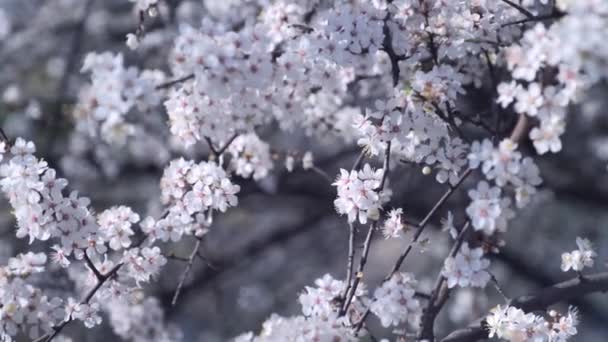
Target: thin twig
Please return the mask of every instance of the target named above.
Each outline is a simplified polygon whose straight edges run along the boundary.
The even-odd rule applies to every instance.
[[[535,16],[531,18],[528,18],[515,21],[502,24],[501,27],[505,27],[522,24],[533,22],[535,22],[555,19],[559,19],[565,16],[566,14],[562,12],[557,11],[551,14]]]
[[[99,270],[96,267],[89,257],[87,252],[85,249],[84,254],[84,258],[87,265],[89,269],[93,272],[97,279],[99,281],[103,280],[103,276]]]
[[[418,241],[424,230],[434,215],[451,196],[455,191],[473,171],[469,168],[464,172],[454,186],[451,186],[444,194],[436,203],[419,224],[415,233],[409,245],[406,247],[397,260],[391,271],[385,279],[385,281],[391,278],[400,268],[402,264],[414,246]]]
[[[370,225],[365,241],[358,269],[354,279],[353,283],[345,301],[341,311],[341,315],[343,315],[347,312],[350,305],[356,293],[358,286],[360,282],[363,277],[363,272],[367,261],[373,235],[376,228],[376,224],[375,222]]]
[[[354,261],[354,255],[355,251],[354,247],[355,233],[355,229],[353,223],[349,221],[349,232],[348,253],[347,270],[346,283],[346,287],[342,296],[344,303],[346,301],[349,291],[351,287],[353,267]]]
[[[354,163],[352,168],[350,169],[354,170],[358,170],[360,168],[363,161],[365,157],[365,150],[364,150],[362,151],[361,151]]]
[[[98,291],[106,282],[109,279],[116,275],[117,273],[124,264],[121,262],[112,268],[109,272],[104,275],[102,275],[101,279],[97,281],[96,285],[87,293],[85,297],[79,304],[88,304],[93,297]],[[57,326],[53,327],[53,333],[51,334],[44,335],[37,340],[48,342],[52,341],[69,323],[73,321],[73,319],[71,316],[67,319]]]
[[[158,90],[172,87],[174,85],[182,83],[194,78],[195,76],[194,74],[190,74],[180,78],[162,83],[156,86],[157,87],[154,88]]]
[[[185,282],[193,266],[194,260],[198,254],[202,239],[197,238],[195,245],[191,252],[189,257],[185,268],[181,275],[180,280],[178,284],[174,295],[171,303],[172,307],[176,305],[177,301]]]
[[[335,181],[323,170],[316,166],[314,166],[310,169],[314,172],[319,175],[326,180],[331,184]]]
[[[535,18],[534,14],[533,14],[529,11],[523,7],[514,2],[510,0],[501,0],[516,9],[523,14],[529,19],[531,19]]]

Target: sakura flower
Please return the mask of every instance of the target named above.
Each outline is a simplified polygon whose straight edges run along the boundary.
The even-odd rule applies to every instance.
[[[448,287],[452,288],[456,286],[465,287],[485,287],[490,278],[490,274],[486,271],[490,263],[488,259],[483,258],[484,253],[482,248],[469,248],[469,244],[465,242],[455,257],[450,257],[446,259],[442,270],[442,274],[447,280]]]
[[[98,303],[95,302],[90,304],[78,304],[74,306],[71,317],[75,319],[81,320],[87,328],[91,328],[102,323],[102,318],[98,314],[100,307]]]
[[[540,127],[534,127],[530,132],[530,139],[532,139],[534,146],[539,154],[544,154],[550,151],[554,153],[560,152],[562,148],[562,144],[560,137],[563,133],[565,129],[563,119],[556,116],[549,116],[551,117],[541,120]]]
[[[384,223],[383,227],[382,225],[383,235],[387,238],[396,238],[401,237],[404,232],[405,226],[402,221],[403,210],[400,208],[397,209],[394,209],[389,212],[389,216]]]
[[[580,272],[586,267],[593,267],[594,263],[594,259],[597,255],[588,239],[577,237],[576,242],[578,249],[571,252],[562,254],[562,262],[561,267],[562,271],[566,272],[571,269],[576,272]]]
[[[253,134],[241,135],[236,138],[229,147],[227,152],[233,156],[231,165],[235,170],[236,174],[246,178],[252,177],[256,180],[264,178],[273,167],[273,163],[270,154],[269,145],[261,140],[257,135]]]
[[[513,81],[509,83],[503,83],[499,84],[497,89],[499,97],[498,97],[497,101],[504,109],[515,100],[515,96],[522,90],[520,85]]]
[[[131,244],[130,236],[134,235],[134,232],[131,228],[132,224],[139,222],[139,215],[134,212],[129,208],[125,206],[120,206],[103,211],[98,217],[99,228],[109,242],[109,246],[114,250],[119,250],[124,248],[128,248]]]
[[[497,221],[501,214],[500,188],[494,187],[490,188],[489,184],[484,181],[480,181],[476,190],[469,190],[469,196],[472,200],[471,204],[467,207],[466,212],[469,217],[472,221],[472,225],[475,230],[483,232],[488,235],[492,235],[497,229]]]
[[[380,320],[383,327],[396,326],[404,322],[416,327],[422,314],[422,309],[419,302],[415,297],[417,283],[412,274],[406,273],[396,273],[388,280],[381,285],[374,293],[374,302],[370,305],[371,312],[375,314]]]
[[[537,115],[540,107],[543,105],[543,101],[542,90],[538,83],[531,83],[528,87],[528,89],[524,89],[522,88],[517,91],[516,97],[515,110],[519,113],[526,114],[533,117]]]
[[[383,169],[373,170],[367,163],[362,170],[349,172],[343,169],[340,170],[340,175],[333,185],[337,187],[338,197],[334,202],[337,212],[340,214],[348,216],[348,222],[354,222],[358,217],[360,224],[365,224],[368,219],[377,220],[379,216],[379,209],[381,205],[381,198],[378,189],[383,173]]]

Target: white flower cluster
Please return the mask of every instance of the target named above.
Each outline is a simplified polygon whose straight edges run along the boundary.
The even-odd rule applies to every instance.
[[[586,267],[593,267],[594,263],[594,259],[597,255],[588,239],[577,237],[576,242],[578,249],[571,252],[563,253],[561,257],[562,261],[561,266],[562,271],[566,272],[572,269],[573,271],[580,272]]]
[[[538,119],[540,124],[529,132],[538,153],[557,152],[562,148],[560,137],[565,131],[566,106],[577,99],[577,93],[607,75],[604,66],[608,57],[608,51],[600,38],[608,34],[608,24],[604,18],[608,13],[608,6],[605,2],[596,0],[562,1],[558,4],[568,14],[547,28],[543,23],[539,23],[525,33],[521,42],[505,48],[505,57],[507,66],[516,81],[499,85],[498,89],[500,96],[499,101],[504,108],[513,103],[516,111]],[[547,74],[543,69],[555,75],[550,81],[544,79]]]
[[[167,263],[167,259],[162,255],[159,247],[155,246],[154,247],[134,248],[125,251],[122,260],[126,267],[126,272],[124,272],[125,276],[132,277],[139,286],[139,282],[149,282],[150,278],[158,274],[161,267]]]
[[[345,316],[338,317],[340,301],[336,301],[342,294],[346,286],[345,282],[335,279],[327,274],[315,281],[316,287],[306,287],[305,291],[300,295],[299,300],[302,306],[302,316],[286,318],[273,314],[263,325],[263,329],[259,336],[255,336],[251,333],[244,334],[236,338],[234,342],[269,342],[292,341],[325,341],[329,342],[340,341],[357,341],[358,339],[355,335],[351,325],[359,319],[369,300],[366,296],[367,291],[363,285],[358,287],[349,310]]]
[[[114,250],[125,249],[131,247],[131,241],[130,237],[135,234],[131,228],[133,224],[139,223],[139,215],[131,210],[131,208],[124,206],[118,206],[104,211],[98,215],[99,230],[104,236],[105,240],[109,242],[109,247]]]
[[[377,100],[375,112],[368,110],[365,116],[356,117],[353,125],[360,135],[358,143],[373,155],[379,155],[384,151],[387,142],[391,141],[391,152],[403,159],[426,164],[437,169],[436,180],[441,183],[449,182],[454,185],[466,164],[466,153],[468,146],[459,138],[451,138],[448,131],[448,127],[432,111],[432,102],[414,94],[415,92],[406,93],[395,90],[394,96],[385,102]],[[457,75],[446,76],[445,78],[435,78],[432,70],[428,75],[421,72],[415,74],[422,79],[413,82],[425,92],[435,92],[428,87],[438,87],[439,82],[458,79]],[[436,94],[445,94],[444,90],[436,89]],[[456,99],[455,95],[450,100]]]
[[[384,200],[383,193],[379,188],[384,173],[383,169],[373,170],[369,164],[365,164],[363,168],[359,171],[353,170],[350,172],[344,169],[340,169],[340,175],[333,184],[337,189],[337,198],[334,202],[335,208],[339,214],[348,216],[348,222],[354,222],[358,219],[361,224],[366,224],[368,219],[374,220],[378,220],[380,215],[380,209]]]
[[[56,177],[55,171],[49,168],[45,161],[37,159],[33,154],[35,150],[34,144],[18,138],[10,150],[12,157],[8,162],[0,166],[0,186],[9,199],[11,205],[14,209],[18,227],[17,236],[21,238],[29,236],[30,242],[37,240],[47,240],[52,237],[60,239],[62,253],[69,256],[74,252],[77,259],[82,258],[82,249],[87,249],[94,254],[98,253],[94,248],[98,243],[103,244],[103,238],[98,232],[98,228],[94,218],[88,208],[89,200],[83,197],[78,197],[77,192],[72,192],[69,197],[64,197],[63,190],[67,185],[67,180]]]
[[[8,265],[0,268],[0,340],[10,342],[20,331],[31,339],[35,339],[46,333],[51,332],[54,325],[64,319],[65,313],[62,300],[56,297],[50,298],[43,294],[41,290],[31,285],[26,282],[28,276],[34,273],[44,272],[47,258],[45,254],[28,252],[9,259]]]
[[[231,162],[231,166],[234,170],[236,175],[257,180],[261,179],[267,176],[269,172],[273,167],[273,163],[270,151],[270,146],[259,138],[255,133],[238,136],[230,145],[227,151],[232,157]]]
[[[143,300],[139,300],[135,302],[120,300],[113,300],[105,304],[104,308],[108,311],[109,319],[115,333],[124,339],[136,342],[161,341],[169,342],[181,340],[181,333],[172,326],[165,324],[164,313],[158,300],[154,298],[148,297]]]
[[[517,144],[508,138],[501,141],[496,148],[493,145],[487,138],[481,142],[475,141],[471,147],[471,151],[468,156],[469,162],[469,166],[474,169],[481,167],[481,169],[487,179],[494,181],[496,185],[502,188],[508,185],[514,186],[515,196],[515,202],[518,208],[522,208],[529,203],[530,197],[536,193],[536,187],[540,185],[542,181],[539,175],[539,170],[531,157],[522,157],[521,153],[517,151]]]
[[[89,304],[85,303],[81,303],[74,299],[70,297],[68,300],[66,307],[66,316],[65,320],[76,319],[82,321],[86,328],[92,328],[97,325],[101,324],[102,320],[101,316],[99,316],[100,307],[99,303],[95,302]]]
[[[499,1],[448,2],[437,0],[422,2],[414,0],[385,1],[390,4],[386,5],[395,18],[388,23],[391,33],[392,43],[398,53],[413,57],[412,64],[429,57],[435,53],[438,60],[449,58],[460,61],[468,73],[477,74],[473,69],[480,62],[478,54],[483,49],[489,50],[493,49],[492,41],[512,42],[514,34],[518,32],[517,26],[502,27],[503,23],[515,20],[521,14],[505,2]],[[432,34],[436,52],[423,48],[428,42],[428,34]]]
[[[144,230],[152,234],[156,238],[166,241],[170,239],[176,241],[180,239],[182,234],[197,234],[208,225],[207,219],[204,215],[206,211],[217,210],[224,212],[230,207],[235,207],[239,203],[236,195],[240,190],[239,186],[232,183],[224,169],[214,162],[204,162],[197,163],[180,158],[172,161],[165,170],[160,182],[161,192],[161,201],[168,206],[168,215],[156,223],[151,219],[146,219]]]
[[[388,214],[388,217],[385,221],[382,227],[383,235],[387,238],[397,238],[402,236],[404,232],[405,228],[402,218],[403,210],[400,208],[391,210]]]
[[[544,318],[531,313],[526,313],[522,310],[511,306],[502,307],[499,305],[492,310],[490,315],[485,320],[490,332],[489,337],[497,337],[512,342],[527,341],[550,342],[565,342],[571,337],[577,334],[578,317],[576,309],[570,308],[566,315],[561,315],[554,311],[549,312],[550,320]]]
[[[491,265],[488,259],[483,258],[484,253],[482,247],[474,248],[470,248],[467,242],[464,242],[455,257],[450,257],[446,259],[442,270],[442,274],[447,280],[448,287],[452,288],[456,286],[465,287],[485,287],[488,282],[491,278],[489,273],[485,270]]]
[[[315,317],[311,318],[307,318],[303,316],[288,317],[288,318],[273,314],[270,318],[263,323],[262,330],[259,336],[254,336],[253,333],[246,333],[235,338],[233,342],[273,342],[296,341],[342,342],[355,342],[359,340],[352,332],[351,327],[345,327],[332,321],[328,321]]]
[[[42,291],[27,283],[28,277],[32,274],[46,271],[47,254],[29,252],[10,259],[6,267],[0,267],[0,336],[3,341],[11,341],[20,330],[31,338],[35,339],[46,333],[53,333],[53,328],[66,321],[80,320],[88,329],[98,325],[102,322],[101,312],[105,300],[122,301],[129,297],[142,282],[148,282],[167,261],[157,246],[137,248],[131,240],[135,233],[133,225],[139,222],[139,215],[126,206],[116,206],[104,211],[95,218],[88,206],[90,201],[72,192],[69,197],[64,197],[63,192],[68,183],[65,179],[57,178],[54,170],[33,155],[35,148],[34,144],[18,138],[10,149],[11,157],[0,166],[0,186],[12,205],[17,219],[17,237],[29,237],[30,241],[51,239],[60,243],[53,246],[52,261],[67,269],[81,297],[97,284],[100,276],[108,275],[114,270],[118,270],[118,274],[105,282],[96,295],[81,302],[70,297],[65,301],[59,298],[48,298]],[[84,262],[73,264],[70,256],[79,260],[88,257],[86,267]],[[0,155],[4,160],[4,143],[0,147]],[[111,251],[122,251],[122,253],[110,254]]]
[[[367,296],[367,291],[364,285],[358,287],[346,317],[338,318],[338,308],[336,299],[340,297],[345,289],[346,285],[344,281],[334,279],[331,275],[327,274],[315,281],[316,287],[306,287],[304,292],[299,297],[299,301],[302,307],[302,314],[307,317],[316,317],[325,320],[337,320],[343,323],[354,322],[359,318],[364,309],[363,305],[368,302]]]
[[[20,254],[13,258],[9,258],[7,266],[3,271],[5,276],[10,277],[21,277],[25,278],[34,273],[42,273],[45,269],[45,265],[47,261],[47,256],[43,253],[38,253],[28,252],[24,254]]]
[[[376,52],[381,47],[384,37],[382,20],[385,16],[384,11],[367,2],[360,2],[356,4],[344,3],[337,4],[327,15],[327,25],[325,29],[329,34],[329,39],[336,44],[338,49],[342,49],[349,52],[354,55],[360,54],[365,51],[372,53]]]
[[[75,117],[77,129],[91,136],[100,136],[107,142],[112,144],[123,145],[128,137],[135,134],[136,126],[128,121],[126,117],[135,107],[142,112],[160,104],[161,92],[155,88],[164,78],[164,73],[154,70],[145,70],[141,72],[135,67],[125,68],[123,64],[123,56],[119,54],[115,55],[109,52],[100,54],[90,53],[86,56],[82,71],[91,73],[91,84],[80,92],[78,104],[73,113]]]
[[[410,326],[417,327],[422,315],[422,308],[419,301],[415,298],[417,282],[412,274],[400,272],[402,273],[396,273],[388,280],[375,290],[374,295],[374,300],[370,306],[371,311],[380,319],[382,326],[386,327],[393,326],[397,326],[406,321]]]
[[[476,231],[480,231],[489,236],[493,235],[496,231],[503,232],[506,230],[508,220],[514,216],[514,211],[510,208],[511,202],[509,198],[501,198],[501,189],[498,187],[491,187],[486,181],[480,181],[476,189],[469,190],[468,194],[472,201],[470,205],[466,208],[466,212],[471,221],[473,227]]]

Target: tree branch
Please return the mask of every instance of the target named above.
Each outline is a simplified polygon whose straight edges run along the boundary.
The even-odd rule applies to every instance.
[[[434,325],[437,314],[438,315],[449,296],[450,289],[447,286],[446,277],[440,272],[435,284],[434,289],[431,293],[428,304],[422,316],[421,327],[418,337],[419,340],[426,340],[433,341],[435,340],[434,331]],[[450,257],[455,257],[460,249],[466,237],[467,231],[470,225],[470,221],[468,219],[461,229],[460,233],[459,233],[449,254]]]
[[[185,282],[193,266],[194,260],[198,255],[201,244],[202,238],[197,238],[195,245],[191,252],[187,261],[185,269],[182,273],[174,295],[171,302],[171,305],[174,306],[176,305],[177,301]]]

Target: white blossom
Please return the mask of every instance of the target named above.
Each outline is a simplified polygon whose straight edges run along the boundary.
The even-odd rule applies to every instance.
[[[484,253],[482,248],[470,248],[467,242],[464,242],[455,257],[448,257],[445,261],[442,271],[442,275],[447,279],[448,288],[452,288],[456,286],[465,287],[485,287],[490,279],[490,275],[486,270],[490,264],[488,259],[483,258]]]
[[[573,271],[580,272],[586,267],[593,267],[594,263],[594,259],[597,255],[588,239],[577,237],[576,242],[578,249],[567,253],[563,253],[561,257],[562,261],[561,266],[562,271],[566,272],[572,269]]]

